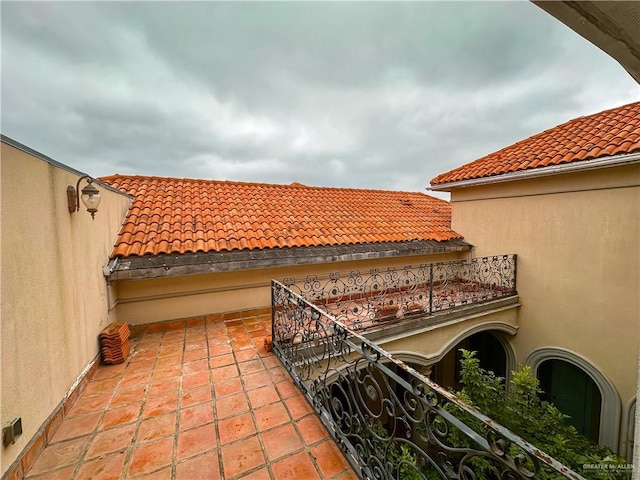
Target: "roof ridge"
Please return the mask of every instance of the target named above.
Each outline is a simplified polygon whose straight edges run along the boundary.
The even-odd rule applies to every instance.
[[[214,184],[239,185],[247,185],[288,188],[297,189],[324,190],[355,191],[392,193],[401,194],[418,195],[438,199],[438,198],[420,191],[395,190],[367,188],[326,186],[315,186],[294,182],[289,184],[228,180],[180,177],[131,174],[133,175],[114,174],[97,178],[102,181],[121,179],[134,179],[165,180],[179,182],[202,182]]]

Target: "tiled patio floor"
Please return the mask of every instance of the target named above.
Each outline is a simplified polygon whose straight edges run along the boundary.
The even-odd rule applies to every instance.
[[[27,478],[35,480],[70,479],[79,480],[132,479],[145,480],[252,479],[296,480],[317,479],[353,479],[357,478],[333,441],[275,356],[264,349],[263,340],[268,333],[268,316],[228,321],[212,318],[150,326],[137,338],[131,338],[133,351],[126,363],[113,366],[100,366],[85,390],[71,409],[49,444],[27,474]]]

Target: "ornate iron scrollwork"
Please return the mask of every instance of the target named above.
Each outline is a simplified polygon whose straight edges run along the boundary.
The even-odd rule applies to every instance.
[[[366,276],[355,270],[347,274],[335,272],[324,279],[314,276],[309,276],[299,283],[293,278],[285,278],[284,285],[333,316],[354,331],[378,328],[389,322],[393,323],[412,318],[425,317],[441,312],[517,294],[515,281],[516,255],[491,256],[469,260],[422,264],[417,267],[407,266],[400,269],[390,268],[384,271],[372,268]]]
[[[463,402],[452,394],[401,362],[333,316],[283,284],[272,281],[273,321],[273,349],[359,475],[367,479],[477,479],[482,471],[482,478],[512,479],[549,478],[547,474],[576,480],[583,478],[538,450],[533,446]],[[439,264],[432,278],[449,284],[453,278],[475,279],[501,286],[506,279],[508,289],[515,289],[515,280],[503,275],[504,269],[503,260],[480,260],[463,265]],[[422,271],[419,275],[413,270],[377,272],[367,280],[357,275],[342,283],[339,276],[330,277],[330,288],[339,284],[351,286],[342,290],[343,296],[362,294],[361,286],[380,281],[378,290],[391,289],[389,285],[413,287],[404,279],[429,278],[432,271],[421,266]],[[305,293],[324,292],[325,285],[311,280],[305,283],[313,290]],[[503,259],[514,265],[507,272],[515,270],[515,257]]]

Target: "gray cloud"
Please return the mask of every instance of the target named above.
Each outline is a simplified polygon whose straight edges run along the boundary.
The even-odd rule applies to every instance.
[[[370,2],[273,2],[2,2],[2,133],[63,162],[96,176],[117,173],[225,179],[249,181],[413,190],[422,190],[433,176],[575,117],[637,100],[637,85],[616,62],[529,2]]]

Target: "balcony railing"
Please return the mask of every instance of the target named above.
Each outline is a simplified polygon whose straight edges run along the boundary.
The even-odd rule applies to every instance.
[[[486,478],[508,479],[527,478],[583,478],[431,381],[424,377],[283,284],[272,281],[273,349],[361,478],[372,479],[476,479],[479,471],[488,472]]]
[[[316,276],[308,276],[303,282],[289,277],[283,280],[284,285],[316,305],[353,330],[371,329],[390,322],[398,322],[410,318],[427,317],[442,312],[517,294],[516,287],[516,254],[466,260],[407,266],[401,269],[391,268],[384,271],[373,269],[366,276],[357,271],[347,274],[333,273],[323,280]]]

